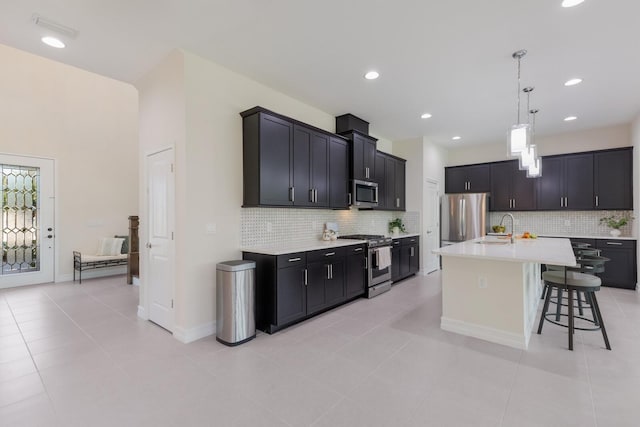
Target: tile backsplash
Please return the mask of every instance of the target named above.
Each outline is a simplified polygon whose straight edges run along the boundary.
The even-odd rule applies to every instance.
[[[521,233],[527,231],[541,235],[548,234],[572,235],[579,236],[598,236],[609,237],[611,229],[605,225],[600,223],[600,218],[614,215],[617,217],[625,216],[630,219],[633,215],[633,211],[542,211],[538,212],[510,212],[514,215],[516,233]],[[490,225],[499,225],[502,215],[506,212],[490,212],[489,217]],[[631,236],[632,219],[630,223],[620,228],[621,236]],[[509,224],[509,220],[505,220],[506,224]]]
[[[418,212],[390,212],[352,209],[348,210],[326,210],[283,208],[242,208],[241,213],[241,246],[246,247],[282,244],[286,242],[299,242],[320,239],[326,222],[334,222],[338,224],[340,235],[353,234],[388,234],[388,221],[398,217],[402,218],[407,232],[415,233],[420,232],[420,216]]]

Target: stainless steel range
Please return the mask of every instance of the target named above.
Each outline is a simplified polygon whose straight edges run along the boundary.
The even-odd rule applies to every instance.
[[[342,239],[354,239],[367,241],[368,254],[367,261],[367,297],[372,298],[391,289],[391,255],[392,239],[381,235],[346,235],[338,237]]]

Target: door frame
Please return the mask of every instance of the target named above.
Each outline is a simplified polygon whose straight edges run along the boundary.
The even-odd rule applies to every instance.
[[[149,242],[149,220],[150,214],[149,201],[149,157],[153,155],[166,151],[171,150],[173,155],[173,163],[175,168],[175,159],[176,151],[175,146],[170,145],[145,151],[143,155],[142,163],[143,163],[141,180],[142,184],[140,191],[144,196],[141,200],[140,206],[141,216],[141,221],[144,221],[144,226],[139,228],[141,249],[140,260],[140,271],[141,275],[140,279],[139,302],[138,310],[137,314],[139,318],[150,321],[150,307],[151,303],[149,283],[150,272],[149,251],[147,245]],[[173,276],[171,282],[171,292],[175,299],[176,270],[175,267],[175,239],[170,241],[169,253],[174,267],[172,272]],[[174,202],[171,216],[174,222],[173,227],[175,231],[175,225],[176,173],[172,174],[174,193]],[[175,315],[176,311],[174,305],[172,324],[175,330]]]
[[[440,181],[434,178],[427,177],[424,182],[423,193],[423,214],[421,219],[422,225],[423,223],[422,240],[424,245],[424,249],[422,252],[422,274],[426,275],[441,268],[438,262],[438,269],[427,272],[427,259],[430,254],[428,246],[427,228],[426,219],[429,207],[428,208],[427,184],[431,184],[435,186],[437,193],[437,201],[438,211],[436,215],[436,224],[435,231],[438,243],[440,240],[440,217],[439,213],[440,209],[440,196],[442,192],[440,185]]]
[[[58,277],[59,271],[57,264],[59,259],[59,250],[60,246],[57,242],[57,238],[56,234],[58,229],[58,208],[56,195],[58,190],[57,183],[59,182],[57,164],[55,158],[42,156],[4,152],[0,152],[2,156],[14,157],[17,159],[34,159],[38,160],[51,161],[52,174],[51,193],[52,202],[51,210],[52,208],[53,246],[53,253],[51,263],[51,281],[42,283],[55,283],[62,280]],[[4,287],[0,287],[0,289],[6,289],[23,286],[28,286],[37,283],[23,283],[20,280],[19,283],[14,285]]]

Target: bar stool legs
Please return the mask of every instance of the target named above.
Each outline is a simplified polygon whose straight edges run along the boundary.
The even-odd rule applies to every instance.
[[[600,327],[607,350],[611,350],[610,344],[608,338],[602,317],[595,293],[591,293],[591,299],[597,315],[597,325]]]

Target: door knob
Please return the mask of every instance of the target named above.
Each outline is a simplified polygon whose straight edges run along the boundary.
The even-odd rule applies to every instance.
[[[47,230],[47,231],[51,232],[53,230],[50,226]]]
[[[53,239],[53,235],[49,234],[48,236],[47,234],[47,238],[51,239],[52,237]]]
[[[152,247],[151,243],[146,243],[146,245],[145,246],[150,249],[151,247],[152,249]]]

